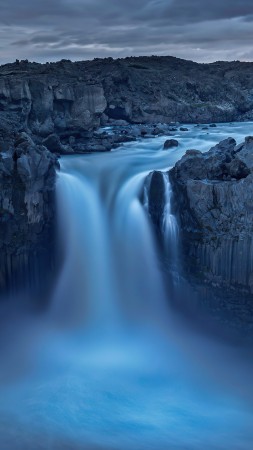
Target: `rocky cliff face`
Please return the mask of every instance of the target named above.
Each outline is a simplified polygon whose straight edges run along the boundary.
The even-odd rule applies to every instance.
[[[248,119],[253,117],[253,88],[252,63],[233,62],[229,63],[223,62],[211,64],[201,64],[170,57],[139,57],[105,63],[97,61],[97,66],[101,71],[99,78],[103,84],[108,105],[106,113],[111,119],[125,119],[132,122],[148,123],[153,122],[166,122],[175,121],[193,123],[223,122]],[[89,70],[96,74],[95,63],[92,63]]]
[[[183,122],[220,122],[253,119],[253,78],[252,71],[253,63],[223,62],[208,64],[200,64],[171,57],[141,57],[113,60],[112,58],[74,63],[64,60],[58,63],[42,64],[22,62],[0,66],[0,117],[10,121],[13,125],[34,135],[39,142],[53,134],[57,134],[65,147],[62,151],[79,150],[85,146],[92,135],[93,130],[111,121],[124,120],[131,123],[150,123],[178,121]]]
[[[50,135],[55,134],[62,138],[65,144],[65,148],[60,147],[58,151],[69,152],[73,150],[70,144],[75,144],[75,139],[88,137],[89,133],[100,125],[100,117],[106,107],[106,102],[102,86],[98,84],[91,84],[77,75],[75,71],[68,73],[59,65],[58,70],[51,71],[47,66],[25,63],[4,66],[0,67],[0,119],[8,120],[11,128],[15,128],[21,131],[26,131],[35,137],[38,144]]]
[[[55,253],[54,254],[55,236],[54,230],[55,224],[55,213],[54,190],[56,176],[57,160],[45,147],[36,145],[26,133],[14,134],[8,136],[8,132],[1,127],[2,134],[7,135],[6,144],[2,140],[0,158],[0,295],[4,296],[6,292],[10,293],[20,289],[41,289],[47,285],[53,272]]]
[[[179,234],[177,253],[178,257],[176,271],[180,278],[180,283],[172,293],[176,307],[181,307],[195,317],[206,311],[218,322],[222,321],[222,329],[228,331],[232,329],[242,337],[252,336],[253,326],[253,208],[252,204],[253,194],[253,137],[247,137],[244,143],[237,145],[234,139],[230,138],[223,141],[205,153],[195,150],[188,150],[181,160],[168,173],[173,193],[171,208],[177,219]],[[148,200],[149,212],[164,254],[174,254],[174,248],[167,245],[166,240],[162,239],[162,222],[167,208],[164,208],[165,190],[162,172],[155,171],[150,174],[147,180],[149,193]],[[169,275],[172,267],[166,266]]]
[[[184,265],[186,272],[194,274],[202,279],[215,285],[247,293],[253,293],[253,209],[252,205],[253,191],[253,138],[248,136],[243,144],[237,146],[234,139],[229,138],[217,145],[205,154],[195,150],[189,150],[170,172],[170,178],[174,195],[174,210],[180,223],[182,248]]]

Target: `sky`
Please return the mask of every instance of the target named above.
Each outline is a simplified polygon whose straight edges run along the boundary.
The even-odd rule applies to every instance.
[[[253,0],[0,0],[0,64],[11,62],[17,59],[27,59],[40,62],[53,61],[64,58],[74,60],[92,59],[96,57],[118,57],[148,55],[170,55],[201,62],[210,62],[220,60],[232,60],[253,61]]]

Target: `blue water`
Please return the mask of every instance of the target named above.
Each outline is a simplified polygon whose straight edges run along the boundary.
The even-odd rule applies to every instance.
[[[253,441],[253,412],[252,363],[246,352],[200,333],[172,312],[163,283],[155,242],[147,212],[139,200],[147,174],[154,169],[165,170],[174,165],[187,148],[196,148],[204,151],[227,136],[234,136],[239,143],[246,135],[253,134],[253,123],[219,125],[208,132],[189,125],[189,132],[178,132],[179,148],[162,151],[164,137],[129,143],[110,153],[62,157],[57,186],[59,247],[63,264],[53,290],[48,311],[37,317],[21,316],[11,310],[2,333],[0,371],[0,449],[35,449],[182,450],[251,450]],[[169,219],[164,218],[165,243],[173,243],[173,233],[177,242],[177,229],[168,204],[166,209]],[[174,244],[170,254],[175,255],[176,250]]]

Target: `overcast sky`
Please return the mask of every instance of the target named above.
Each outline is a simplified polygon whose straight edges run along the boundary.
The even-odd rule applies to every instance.
[[[12,62],[17,58],[41,61],[52,61],[64,58],[75,60],[90,59],[97,57],[121,57],[133,55],[171,55],[202,62],[221,60],[253,60],[253,0],[0,0],[0,63]]]

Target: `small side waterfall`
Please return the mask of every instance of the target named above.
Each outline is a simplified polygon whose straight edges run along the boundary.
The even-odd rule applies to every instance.
[[[143,194],[143,203],[145,208],[148,212],[154,225],[155,233],[159,236],[162,248],[162,252],[165,259],[165,264],[168,271],[172,275],[173,285],[177,283],[179,279],[179,242],[179,227],[175,215],[173,215],[171,206],[172,196],[172,190],[169,178],[168,172],[155,171],[149,174],[146,178]]]
[[[169,180],[169,176],[167,172],[162,174],[164,185],[164,208],[162,218],[162,233],[166,255],[169,256],[170,262],[176,266],[178,262],[178,237],[179,233],[178,224],[176,218],[172,213],[171,210],[172,190],[171,185]]]
[[[143,194],[143,204],[144,208],[148,213],[149,209],[149,197],[150,185],[152,177],[152,173],[150,173],[146,178],[144,183]]]

